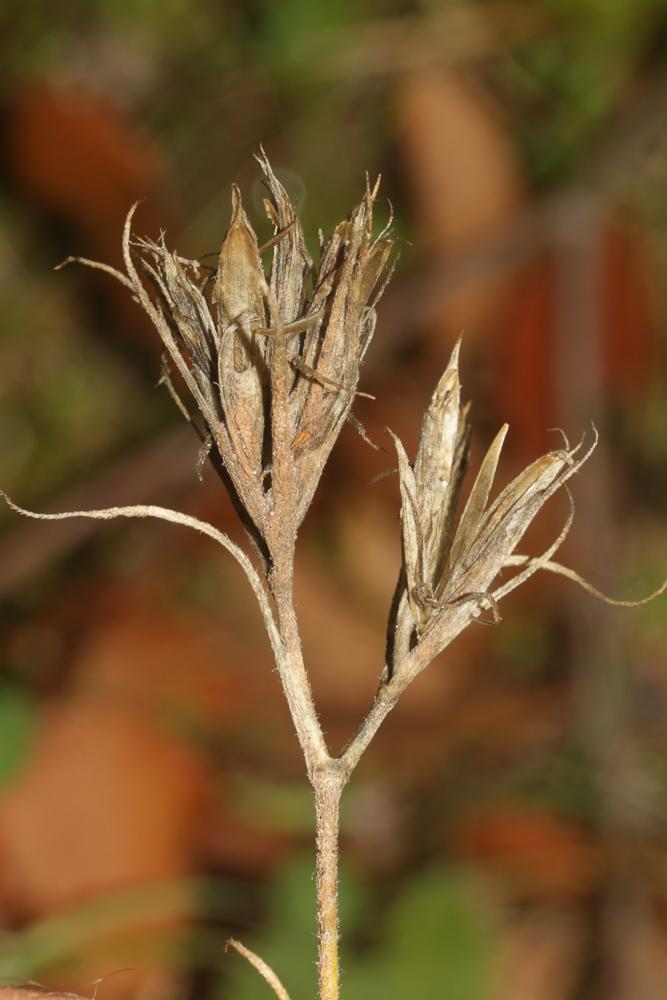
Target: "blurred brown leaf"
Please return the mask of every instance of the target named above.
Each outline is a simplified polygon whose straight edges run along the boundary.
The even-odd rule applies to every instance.
[[[195,839],[205,802],[205,774],[197,754],[181,741],[171,738],[133,709],[107,703],[97,704],[78,699],[69,704],[54,705],[45,711],[37,745],[27,770],[3,800],[0,816],[0,850],[3,860],[3,892],[12,909],[25,919],[43,916],[114,888],[178,876],[192,870],[191,844]]]
[[[515,279],[496,328],[501,375],[495,381],[498,411],[503,413],[517,432],[517,439],[528,454],[549,446],[548,428],[558,423],[557,386],[559,366],[557,332],[562,299],[567,293],[561,272],[558,248],[553,244],[548,252],[537,254],[523,267]],[[606,222],[597,263],[598,273],[598,302],[601,342],[599,349],[602,372],[602,385],[607,401],[632,404],[648,388],[657,358],[656,332],[641,249],[633,230],[619,222]]]
[[[16,91],[7,119],[6,152],[8,172],[34,208],[38,207],[80,233],[68,251],[99,259],[117,267],[122,266],[120,237],[125,216],[133,201],[148,198],[139,208],[138,230],[144,233],[156,233],[173,220],[173,210],[165,203],[163,155],[154,140],[135,123],[100,97],[43,83],[36,83]],[[86,279],[99,288],[118,316],[133,331],[142,331],[155,344],[155,337],[125,289],[106,276],[95,274]]]
[[[584,942],[584,929],[580,920],[574,914],[551,912],[532,913],[522,920],[508,921],[501,931],[491,1000],[569,1000],[576,985],[578,968],[581,961]]]
[[[467,78],[433,70],[415,74],[405,79],[397,94],[398,132],[404,166],[415,213],[420,245],[426,253],[441,260],[453,258],[495,236],[505,228],[522,203],[522,183],[516,154],[489,97]],[[493,319],[506,278],[501,272],[473,275],[445,297],[433,316],[433,333],[442,362],[451,347],[452,340],[464,329],[474,335],[485,330]]]
[[[599,846],[582,828],[555,813],[530,807],[499,806],[495,811],[489,809],[475,817],[470,816],[459,823],[454,838],[464,855],[494,867],[505,876],[513,890],[523,896],[552,901],[573,901],[594,890],[604,869],[604,863]]]

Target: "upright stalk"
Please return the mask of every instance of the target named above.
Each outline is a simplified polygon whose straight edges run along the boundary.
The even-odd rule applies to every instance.
[[[292,600],[292,559],[276,563],[272,580],[277,607],[279,627],[284,644],[285,656],[278,659],[278,669],[294,723],[304,753],[309,779],[314,790],[316,821],[316,875],[318,942],[319,1000],[339,1000],[338,917],[338,897],[339,810],[341,794],[349,771],[329,755],[314,706],[307,674],[303,663],[298,628]]]
[[[338,949],[339,933],[338,910],[338,850],[340,797],[344,783],[336,769],[332,765],[314,776],[313,784],[315,795],[316,819],[316,878],[318,934],[319,1000],[339,1000],[339,964]]]

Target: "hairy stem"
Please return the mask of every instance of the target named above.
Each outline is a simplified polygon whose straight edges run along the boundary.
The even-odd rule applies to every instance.
[[[290,712],[304,756],[309,777],[314,791],[316,818],[316,871],[318,938],[319,1000],[339,1000],[338,929],[338,837],[340,796],[347,774],[329,754],[315,709],[302,655],[299,632],[293,601],[292,576],[292,558],[275,560],[271,581],[271,588],[275,599],[279,630],[282,638],[284,654],[277,661],[279,674]]]
[[[347,780],[386,717],[396,704],[400,696],[413,680],[465,629],[472,619],[475,608],[471,602],[463,602],[443,612],[434,627],[426,631],[418,643],[398,664],[392,672],[385,667],[377,694],[371,707],[364,720],[338,760],[341,770]]]
[[[316,819],[316,878],[318,935],[319,1000],[339,1000],[339,969],[338,946],[339,935],[338,916],[338,858],[339,810],[341,793],[344,782],[337,770],[330,765],[314,776],[313,784],[315,795]]]
[[[279,631],[283,642],[281,653],[276,659],[277,669],[293,722],[305,760],[309,779],[314,783],[316,769],[324,767],[330,763],[330,758],[317,715],[303,658],[297,620],[293,604],[291,559],[276,561],[270,580],[270,585],[275,600]]]
[[[271,288],[264,282],[263,290],[275,330],[271,345],[270,361],[272,466],[271,506],[267,522],[267,540],[272,566],[268,582],[275,601],[278,627],[283,643],[282,653],[276,660],[280,678],[304,757],[311,782],[317,767],[325,766],[330,760],[317,715],[307,674],[304,665],[297,619],[294,608],[293,591],[294,553],[296,534],[294,510],[295,482],[294,456],[290,444],[293,434],[289,403],[290,369],[287,356],[287,343],[277,301]]]

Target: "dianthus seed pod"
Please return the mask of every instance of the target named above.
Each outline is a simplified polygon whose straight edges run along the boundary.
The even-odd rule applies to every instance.
[[[320,265],[314,268],[293,206],[263,152],[258,158],[267,189],[266,212],[275,234],[262,249],[243,207],[238,187],[232,187],[232,213],[213,281],[197,260],[188,260],[166,249],[164,241],[130,240],[131,212],[125,229],[124,248],[128,279],[121,277],[154,322],[168,354],[187,385],[200,413],[194,417],[202,436],[210,440],[224,466],[226,480],[260,537],[266,540],[275,521],[274,459],[280,454],[281,477],[291,480],[288,489],[280,482],[282,535],[293,537],[309,505],[333,444],[350,412],[359,381],[360,366],[375,328],[375,308],[393,243],[386,230],[373,240],[372,217],[378,186],[368,187],[359,206],[339,225],[321,249]],[[156,288],[153,300],[142,284],[131,252],[137,249],[140,267]],[[262,250],[272,248],[272,265],[265,275]]]
[[[484,458],[465,507],[457,523],[456,518],[459,495],[467,463],[468,435],[467,407],[462,407],[458,365],[459,347],[458,343],[425,413],[417,457],[413,470],[401,441],[394,435],[399,464],[403,553],[402,593],[397,594],[395,628],[400,655],[409,647],[411,633],[422,635],[446,608],[471,599],[494,609],[499,594],[491,588],[500,571],[510,564],[517,545],[544,503],[575,473],[588,456],[574,460],[581,446],[554,451],[541,456],[505,487],[489,507],[488,502],[508,425],[502,426]],[[503,594],[511,588],[511,581],[502,588]]]

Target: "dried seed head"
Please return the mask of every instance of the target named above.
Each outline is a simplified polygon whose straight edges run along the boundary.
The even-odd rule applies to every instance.
[[[455,516],[467,458],[469,431],[466,408],[461,406],[457,343],[448,366],[435,391],[425,414],[417,457],[413,470],[400,440],[394,435],[399,465],[405,594],[398,602],[400,620],[396,627],[404,636],[408,630],[422,634],[444,608],[471,597],[487,597],[491,605],[497,598],[491,589],[496,577],[510,561],[514,550],[546,500],[575,473],[591,452],[575,461],[579,447],[555,451],[543,455],[524,470],[487,506],[508,425],[501,427],[483,461],[458,524]]]
[[[362,360],[375,328],[375,308],[393,243],[386,230],[373,240],[372,215],[378,188],[367,185],[363,200],[321,248],[319,267],[313,267],[293,205],[262,151],[258,159],[267,189],[266,213],[274,229],[273,237],[262,249],[244,210],[238,187],[232,187],[232,214],[213,279],[198,261],[185,259],[166,248],[164,240],[130,239],[131,212],[125,227],[124,250],[128,279],[119,275],[152,319],[170,357],[185,382],[199,412],[193,419],[202,437],[209,437],[224,467],[229,484],[260,536],[267,540],[279,484],[283,501],[280,517],[284,531],[293,538],[308,507],[326,461],[355,397]],[[139,268],[153,283],[156,297],[150,298],[137,272],[132,250],[138,251]],[[266,275],[261,253],[272,246],[272,264]],[[289,479],[289,490],[275,479]]]

